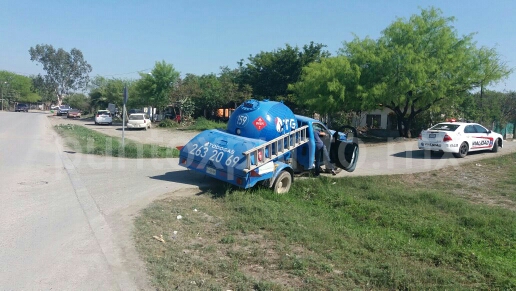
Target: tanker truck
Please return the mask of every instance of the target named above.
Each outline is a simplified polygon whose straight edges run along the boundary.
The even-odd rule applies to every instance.
[[[321,122],[315,119],[304,116],[294,114],[291,109],[281,102],[251,99],[242,103],[233,113],[230,117],[226,129],[212,129],[201,132],[180,149],[179,165],[245,189],[261,184],[271,188],[276,193],[288,193],[295,176],[315,170],[315,149],[314,130],[325,132],[327,136],[322,138],[329,152],[332,164],[346,171],[351,172],[355,169],[359,154],[359,149],[356,129],[350,126],[345,126],[336,131],[330,130]]]

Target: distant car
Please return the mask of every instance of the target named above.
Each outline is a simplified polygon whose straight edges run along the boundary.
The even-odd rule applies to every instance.
[[[20,103],[15,106],[15,112],[28,112],[29,108],[28,104]]]
[[[146,130],[151,128],[151,121],[148,115],[143,113],[134,113],[129,115],[127,124],[127,128],[129,129],[142,128]]]
[[[67,113],[67,118],[80,118],[81,116],[81,111],[77,109],[70,109]]]
[[[113,120],[112,119],[112,115],[110,111],[108,110],[98,110],[96,114],[95,115],[95,125],[104,124],[112,125]]]
[[[59,106],[57,105],[51,105],[50,109],[53,110],[58,110],[59,108]]]
[[[452,122],[444,122],[422,131],[418,139],[418,145],[419,149],[429,151],[449,152],[458,158],[464,158],[470,152],[474,151],[489,150],[496,153],[503,145],[503,136],[488,129],[476,123]]]
[[[67,115],[68,111],[71,109],[73,109],[68,105],[60,105],[58,110],[57,111],[57,116],[66,115]]]

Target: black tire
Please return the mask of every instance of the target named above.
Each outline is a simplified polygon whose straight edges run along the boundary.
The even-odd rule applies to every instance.
[[[493,146],[491,150],[491,152],[495,153],[498,152],[498,148],[499,148],[498,144],[498,140],[499,139],[495,140]]]
[[[453,153],[453,155],[457,158],[463,158],[467,156],[469,149],[468,143],[464,142],[460,145],[459,150],[459,152],[457,153]]]
[[[281,194],[287,193],[289,190],[291,186],[292,182],[292,175],[287,171],[285,170],[280,173],[276,179],[273,186],[274,193]]]

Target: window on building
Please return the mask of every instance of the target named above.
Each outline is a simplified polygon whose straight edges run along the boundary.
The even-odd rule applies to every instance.
[[[372,128],[380,128],[381,124],[381,115],[369,114],[366,117],[366,123],[367,127]]]

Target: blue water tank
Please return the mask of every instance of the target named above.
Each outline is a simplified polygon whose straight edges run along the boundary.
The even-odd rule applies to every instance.
[[[230,117],[228,122],[227,131],[229,133],[245,137],[259,139],[269,141],[284,134],[289,132],[297,127],[297,122],[294,113],[284,104],[280,102],[270,101],[266,100],[262,101],[251,99],[241,104]]]

